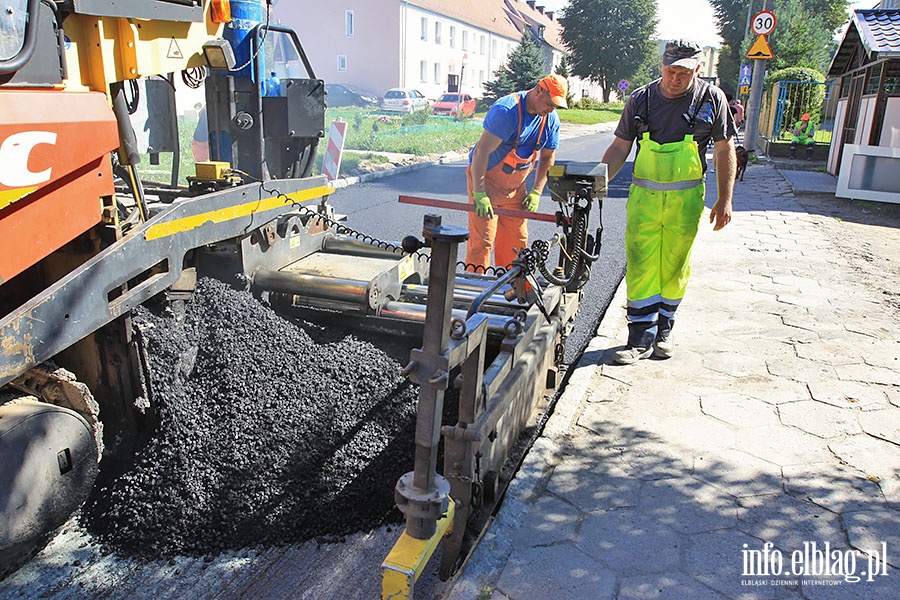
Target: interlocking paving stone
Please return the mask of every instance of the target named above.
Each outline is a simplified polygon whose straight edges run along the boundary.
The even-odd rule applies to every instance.
[[[838,459],[859,470],[868,476],[883,477],[888,477],[900,472],[900,447],[892,443],[865,435],[859,435],[829,442],[828,446]]]
[[[590,556],[569,545],[542,547],[524,547],[513,552],[497,584],[498,590],[514,600],[526,600],[534,598],[565,598],[573,600],[615,600],[615,574],[608,570]]]
[[[581,550],[590,555],[610,569],[625,576],[633,575],[670,572],[681,567],[685,538],[660,522],[655,516],[643,513],[634,508],[593,513],[587,515],[575,543]],[[688,497],[681,496],[683,502]]]
[[[722,594],[711,589],[681,573],[676,572],[660,574],[625,578],[622,582],[621,587],[617,596],[617,600],[683,600],[689,598],[693,600],[718,600],[726,598]]]
[[[730,600],[811,600],[896,598],[900,541],[900,324],[885,307],[881,292],[861,279],[851,257],[835,245],[833,216],[826,206],[807,214],[815,200],[799,199],[768,164],[751,168],[746,185],[736,187],[734,222],[719,233],[702,226],[695,248],[693,280],[679,312],[674,359],[647,360],[625,367],[611,365],[611,353],[625,340],[624,289],[620,288],[588,353],[593,365],[579,386],[581,403],[561,410],[563,426],[548,425],[548,440],[535,445],[539,455],[523,468],[528,486],[516,486],[494,523],[506,532],[486,534],[483,552],[495,555],[493,566],[477,568],[462,586],[470,595],[453,595],[449,600],[477,597],[473,581],[489,583],[492,598],[626,598],[726,598]],[[817,576],[745,577],[742,552],[761,549],[766,540],[788,553],[813,542],[865,559],[854,547],[876,548],[884,540],[891,564],[881,581],[823,585],[830,582]],[[602,579],[566,596],[546,586],[533,596],[536,577],[554,582],[572,567],[592,564]],[[544,575],[553,561],[559,561],[557,572]],[[529,514],[538,524],[522,524]]]
[[[821,438],[832,438],[862,433],[855,411],[848,408],[840,408],[811,400],[798,402],[778,406],[779,417],[784,425],[791,426]]]

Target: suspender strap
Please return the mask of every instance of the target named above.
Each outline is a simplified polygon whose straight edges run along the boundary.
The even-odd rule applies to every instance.
[[[519,144],[519,139],[521,135],[523,124],[523,119],[522,112],[527,107],[522,105],[520,96],[516,93],[517,113],[518,120],[516,137],[512,143],[513,150],[516,150]],[[541,124],[537,135],[537,139],[535,145],[535,153],[541,142],[541,138],[549,115],[544,115],[541,119]]]
[[[699,97],[699,102],[691,106],[692,112],[689,116],[688,122],[689,126],[688,133],[693,134],[697,116],[709,93],[710,84],[702,80],[698,80],[703,86],[703,90]]]

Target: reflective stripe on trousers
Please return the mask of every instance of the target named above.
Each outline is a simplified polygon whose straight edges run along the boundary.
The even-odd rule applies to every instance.
[[[705,190],[702,165],[697,146],[691,135],[686,135],[683,141],[660,144],[652,141],[646,133],[639,142],[640,150],[635,161],[633,182],[629,192],[625,238],[627,267],[626,275],[630,345],[648,347],[659,331],[669,331],[673,324],[675,311],[684,295],[690,274],[690,255],[702,213]]]

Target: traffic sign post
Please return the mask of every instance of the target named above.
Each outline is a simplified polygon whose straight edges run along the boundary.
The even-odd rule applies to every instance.
[[[764,35],[760,34],[747,53],[746,58],[760,60],[767,60],[773,58],[773,55],[770,47]]]
[[[765,36],[769,35],[775,28],[777,21],[774,12],[767,10],[763,10],[754,15],[751,24],[751,29],[758,37],[745,57],[753,60],[752,74],[748,81],[750,94],[746,111],[746,123],[744,145],[748,150],[755,150],[761,102],[765,72],[766,60],[774,58]],[[741,93],[745,93],[744,74],[742,67],[741,80]]]
[[[751,30],[758,35],[768,35],[774,30],[777,20],[774,14],[768,10],[763,10],[756,14],[751,22]]]
[[[739,94],[744,95],[749,94],[751,82],[751,66],[748,64],[740,66],[739,85]]]

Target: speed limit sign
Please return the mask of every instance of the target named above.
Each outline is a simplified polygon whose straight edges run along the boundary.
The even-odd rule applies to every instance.
[[[756,14],[753,18],[751,24],[751,28],[754,33],[758,35],[767,35],[773,31],[776,25],[776,18],[773,12],[765,10]]]

